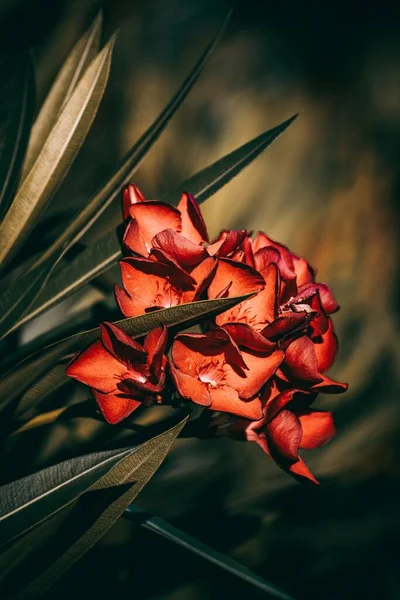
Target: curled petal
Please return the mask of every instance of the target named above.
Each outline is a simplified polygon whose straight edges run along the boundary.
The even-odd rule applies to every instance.
[[[125,364],[110,354],[104,347],[101,341],[97,340],[77,356],[72,359],[66,370],[67,375],[95,389],[104,393],[115,391],[117,386],[117,381],[127,373],[127,368]]]
[[[302,285],[298,286],[298,296],[305,298],[309,297],[318,292],[319,294],[322,306],[326,314],[331,314],[337,312],[340,308],[334,297],[333,293],[327,285],[323,283],[314,283],[310,282]]]
[[[306,329],[311,318],[312,314],[305,311],[297,312],[288,311],[282,314],[262,330],[262,335],[271,340],[277,340],[299,331]]]
[[[124,394],[131,396],[137,395],[141,393],[145,395],[152,396],[158,395],[163,390],[165,382],[165,377],[162,373],[159,380],[155,383],[150,382],[142,373],[131,370],[128,377],[127,377],[122,381],[118,382],[117,387]]]
[[[141,401],[132,398],[128,398],[118,393],[103,393],[92,390],[93,397],[96,401],[103,416],[108,423],[113,424],[117,424],[126,418],[141,405]]]
[[[153,248],[157,248],[163,250],[168,256],[173,258],[177,263],[185,268],[192,268],[199,264],[204,259],[208,256],[207,249],[203,246],[192,242],[180,234],[171,229],[166,229],[159,233],[153,238],[152,243]]]
[[[183,302],[190,302],[198,299],[203,294],[213,277],[217,266],[217,262],[214,258],[210,257],[204,260],[191,271],[191,277],[196,281],[194,289],[183,293]]]
[[[322,375],[319,373],[317,359],[313,342],[306,336],[302,336],[290,343],[286,350],[284,362],[282,366],[282,369],[289,380],[293,378],[297,380],[314,383],[322,381]]]
[[[276,264],[279,269],[281,277],[287,281],[294,280],[296,276],[294,272],[283,259],[279,251],[271,246],[267,246],[258,250],[255,254],[254,257],[256,269],[260,271],[265,268],[271,263]]]
[[[274,419],[267,424],[266,428],[266,432],[270,449],[276,452],[287,460],[293,462],[298,461],[298,451],[302,435],[302,431],[300,421],[290,410],[283,410],[278,413]]]
[[[147,354],[145,349],[136,342],[118,326],[108,322],[100,323],[101,336],[101,340],[106,350],[117,359],[128,364],[133,361],[145,362]]]
[[[301,392],[301,390],[295,389],[289,389],[273,395],[269,397],[264,406],[264,410],[263,410],[266,420],[269,421],[275,418],[277,414],[291,402],[296,394]],[[264,394],[261,400],[264,401]]]
[[[314,311],[314,315],[310,323],[310,328],[312,332],[311,337],[313,338],[322,335],[327,332],[329,324],[328,323],[328,318],[322,306],[318,290],[311,298],[310,307]]]
[[[292,257],[294,268],[296,275],[296,281],[298,287],[310,282],[314,282],[317,272],[317,270],[309,264],[307,260],[292,253]]]
[[[148,201],[131,205],[130,210],[130,215],[132,220],[128,225],[126,229],[123,241],[126,246],[132,251],[140,255],[147,257],[151,249],[151,243],[154,236],[165,229],[171,228],[178,232],[181,231],[181,216],[179,211],[175,208],[167,204],[156,201]]]
[[[335,435],[336,431],[333,419],[332,413],[323,411],[308,410],[297,414],[301,424],[302,430],[302,437],[300,445],[300,448],[305,449],[310,449],[317,448],[329,442]]]
[[[223,386],[218,388],[210,388],[211,408],[216,411],[227,412],[247,419],[256,420],[260,419],[262,416],[262,406],[259,398],[252,399],[247,401],[240,398],[236,390],[233,389],[228,386]]]
[[[314,339],[313,341],[318,364],[319,371],[322,373],[329,369],[329,367],[334,363],[338,348],[338,341],[333,329],[333,322],[329,317],[328,322],[328,329],[323,335]]]
[[[129,184],[123,188],[122,193],[122,209],[123,217],[124,221],[130,217],[130,206],[139,202],[144,202],[145,199],[139,188],[133,184]]]
[[[182,228],[181,231],[183,236],[194,243],[199,244],[202,242],[208,242],[208,238],[207,229],[200,210],[193,196],[189,193],[183,192],[179,203],[177,207],[181,215]]]
[[[170,371],[177,390],[180,396],[197,404],[208,407],[211,406],[211,398],[209,393],[208,386],[201,381],[199,379],[188,374],[175,367],[172,361],[170,361]]]
[[[163,365],[163,356],[165,352],[168,336],[167,328],[164,324],[163,326],[156,328],[147,335],[144,341],[144,347],[148,354],[148,364],[153,375],[159,378],[161,374],[161,370]]]
[[[344,393],[348,388],[348,384],[344,383],[338,382],[330,378],[325,375],[321,375],[321,381],[313,385],[310,389],[311,391],[325,393]]]
[[[222,230],[218,238],[211,244],[207,248],[209,255],[213,256],[216,255],[220,257],[227,257],[235,251],[243,243],[246,238],[248,238],[248,234],[246,230],[239,231],[237,230]]]
[[[226,323],[223,327],[235,341],[239,346],[243,346],[252,350],[269,353],[276,348],[276,344],[268,340],[262,335],[254,329],[248,325],[243,323]]]

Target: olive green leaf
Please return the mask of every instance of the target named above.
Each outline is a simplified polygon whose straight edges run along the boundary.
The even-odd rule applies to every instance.
[[[114,36],[91,64],[80,80],[71,97],[61,112],[43,147],[17,193],[0,228],[0,264],[4,262],[16,248],[20,245],[36,219],[58,188],[68,171],[85,139],[96,113],[105,88],[109,73],[112,51],[115,40]]]
[[[81,77],[100,50],[100,39],[102,24],[102,16],[101,11],[90,27],[79,40],[73,48],[62,66],[49,92],[33,125],[23,169],[23,175],[27,176],[55,124],[62,109],[69,100]]]

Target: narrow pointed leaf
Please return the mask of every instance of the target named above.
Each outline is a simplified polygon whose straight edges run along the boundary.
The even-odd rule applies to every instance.
[[[70,459],[8,484],[0,487],[0,546],[20,535],[64,507],[86,491],[99,480],[120,461],[133,453],[137,449],[123,449],[96,453]]]
[[[49,282],[48,286],[34,304],[32,313],[28,312],[23,320],[17,326],[28,321],[33,317],[40,314],[45,310],[53,306],[105,271],[122,256],[121,245],[116,231],[112,231],[103,236],[74,259],[70,264],[59,271]],[[160,200],[176,205],[182,190],[190,191],[200,204],[219,190],[249,164],[281,134],[295,119],[296,115],[276,127],[262,134],[206,168],[184,182],[180,186],[175,192],[163,195]]]
[[[33,115],[35,96],[35,87],[32,61],[30,54],[23,64],[15,86],[11,91],[3,87],[3,93],[7,93],[8,98],[5,99],[10,106],[1,129],[2,135],[0,141],[0,220],[4,217],[12,201],[13,195],[16,190],[29,138]]]
[[[58,188],[72,164],[87,135],[96,113],[105,88],[109,73],[114,37],[105,47],[91,64],[79,82],[70,99],[61,112],[57,121],[32,167],[23,182],[3,222],[0,226],[0,263],[4,262],[15,249],[20,245],[36,219]]]
[[[293,600],[293,598],[273,585],[263,579],[251,571],[246,567],[224,554],[217,551],[158,517],[153,516],[146,511],[132,505],[125,511],[124,516],[128,519],[159,535],[199,556],[205,560],[258,588],[265,592],[271,596],[280,600]]]
[[[228,21],[229,15],[213,40],[209,44],[170,101],[155,120],[128,152],[122,160],[120,165],[111,177],[103,183],[98,192],[66,229],[64,233],[60,236],[44,255],[42,260],[59,251],[63,253],[79,240],[120,193],[122,186],[129,182],[147,154],[158,139],[189,93],[201,74],[208,60],[220,39]]]
[[[91,488],[97,492],[84,498],[85,503],[82,507],[78,505],[64,523],[57,535],[57,539],[52,541],[51,547],[53,555],[57,557],[18,594],[19,600],[26,600],[39,597],[53,585],[62,575],[94,545],[99,541],[124,512],[159,468],[186,422],[186,418],[169,430],[141,445],[136,451],[122,460],[99,481]],[[40,556],[37,561],[40,565]]]
[[[69,100],[81,77],[97,54],[100,48],[100,39],[102,24],[102,16],[100,12],[91,26],[74,46],[59,72],[46,98],[33,126],[23,170],[24,177],[28,174],[43,147],[45,142],[56,122],[61,110]]]
[[[5,406],[20,395],[35,381],[39,378],[57,362],[62,358],[81,350],[100,337],[100,328],[95,328],[88,331],[71,336],[53,344],[33,355],[28,357],[13,369],[4,375],[0,380],[0,397]],[[191,323],[202,318],[216,315],[243,301],[252,294],[238,297],[199,301],[150,312],[137,317],[124,319],[114,322],[132,337],[140,337],[163,324],[170,327],[185,323]],[[65,374],[61,377],[66,378]]]
[[[176,190],[161,196],[159,200],[166,203],[175,204],[179,199],[181,191],[188,191],[194,195],[198,203],[202,203],[207,199],[214,194],[232,179],[248,165],[262,152],[274,142],[280,134],[284,132],[297,117],[296,114],[279,125],[263,133],[256,138],[245,144],[203,170],[189,178],[179,186]]]

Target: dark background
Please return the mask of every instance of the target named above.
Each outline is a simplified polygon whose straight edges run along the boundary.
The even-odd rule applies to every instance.
[[[237,2],[227,32],[202,78],[138,172],[135,180],[148,197],[155,197],[264,130],[301,110],[298,121],[262,157],[204,205],[204,215],[212,235],[221,228],[262,229],[317,265],[320,279],[330,284],[342,308],[335,321],[342,349],[331,375],[351,385],[345,396],[321,398],[320,407],[335,410],[338,436],[328,447],[308,453],[308,462],[323,484],[318,489],[299,485],[277,469],[255,445],[227,441],[180,440],[152,482],[140,496],[139,504],[227,553],[300,599],[396,599],[400,597],[399,552],[399,371],[400,361],[398,259],[399,221],[398,217],[400,101],[398,8],[386,3],[339,2],[333,4],[286,2]],[[104,2],[104,42],[114,30],[120,28],[109,84],[94,126],[66,182],[52,203],[53,216],[68,215],[83,204],[169,98],[218,27],[230,4],[222,0],[122,1]],[[261,594],[160,538],[123,520],[47,594],[46,598],[127,597],[168,600],[241,597],[258,598]],[[88,0],[55,2],[2,1],[0,5],[2,69],[11,69],[17,56],[32,47],[36,64],[38,108],[68,51],[96,14],[97,4]],[[20,475],[89,448],[87,440],[92,434],[107,442],[115,433],[99,424],[89,426],[82,420],[16,441],[10,449],[7,471]],[[65,318],[65,306],[41,318],[24,332],[27,339]],[[120,221],[119,206],[113,206],[87,238],[88,242]],[[83,298],[90,306],[104,303],[104,290],[90,289]],[[40,249],[40,239],[32,240],[32,252]],[[145,414],[142,423],[156,419],[153,414]]]

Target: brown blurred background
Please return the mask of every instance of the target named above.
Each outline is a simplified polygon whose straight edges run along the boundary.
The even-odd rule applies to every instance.
[[[276,468],[256,445],[226,441],[180,440],[156,477],[141,495],[138,503],[215,547],[226,552],[300,599],[400,599],[399,548],[400,442],[399,380],[400,354],[398,262],[399,250],[399,177],[400,89],[399,66],[400,44],[398,7],[378,3],[268,3],[238,0],[229,27],[211,62],[190,96],[137,173],[135,181],[150,199],[176,186],[180,181],[253,137],[299,111],[301,115],[282,137],[232,182],[202,206],[212,236],[221,228],[263,229],[317,266],[320,280],[329,283],[343,309],[334,319],[342,348],[331,375],[350,384],[349,393],[336,397],[321,397],[319,406],[335,410],[338,436],[328,447],[308,453],[308,462],[323,484],[320,488],[302,487]],[[54,217],[67,216],[82,205],[165,104],[218,27],[231,4],[225,0],[112,0],[104,2],[105,36],[120,28],[109,84],[94,126],[66,182],[51,205]],[[121,520],[104,539],[47,594],[46,598],[134,597],[140,600],[264,597],[253,589],[155,536]],[[37,77],[38,107],[69,49],[91,21],[99,5],[89,0],[37,1],[3,0],[0,4],[2,63],[33,47]],[[89,449],[88,438],[92,432],[111,446],[114,430],[99,424],[88,426],[82,421],[27,435],[10,448],[8,471],[22,474]],[[119,222],[119,206],[113,206],[90,235],[91,240]],[[60,320],[66,308],[53,311],[23,334],[28,337]],[[88,302],[104,303],[104,291],[93,290]]]

